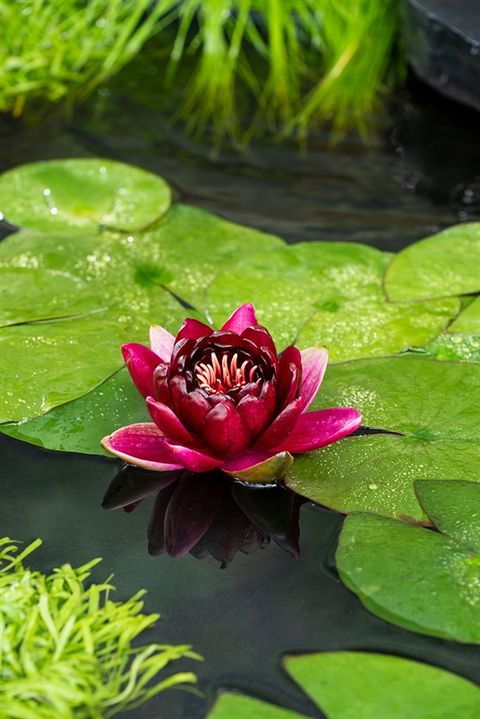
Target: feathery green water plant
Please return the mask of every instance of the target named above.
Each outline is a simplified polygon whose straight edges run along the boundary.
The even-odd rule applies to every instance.
[[[0,542],[0,716],[12,719],[77,719],[106,719],[140,705],[163,690],[191,685],[197,680],[191,671],[168,672],[169,663],[182,658],[201,659],[189,647],[153,644],[137,645],[135,639],[156,622],[158,614],[143,614],[142,590],[125,602],[112,600],[109,595],[114,588],[109,579],[99,584],[88,582],[92,569],[101,560],[95,559],[77,569],[66,564],[47,575],[24,566],[23,560],[42,543],[38,539],[21,551],[17,542],[5,537]]]
[[[4,0],[0,2],[0,111],[20,116],[28,104],[57,101],[87,96],[93,89],[113,75],[139,52],[145,42],[160,29],[159,18],[169,21],[165,9],[170,3],[152,3],[148,0],[92,0],[86,3],[79,0]]]

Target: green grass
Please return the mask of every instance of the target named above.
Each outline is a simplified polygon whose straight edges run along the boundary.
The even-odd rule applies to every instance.
[[[169,23],[167,3],[161,2],[146,14],[152,8],[149,0],[21,0],[0,0],[0,111],[20,116],[29,105],[38,106],[46,101],[54,103],[66,99],[71,100],[87,96],[93,89],[113,75],[139,52],[145,42],[163,26],[158,17]]]
[[[149,38],[158,57],[162,78],[160,106],[168,96],[179,103],[173,109],[174,117],[183,119],[188,130],[199,135],[209,133],[216,145],[227,140],[242,144],[254,135],[304,136],[311,130],[325,125],[332,129],[332,139],[354,129],[365,136],[375,127],[382,105],[402,65],[398,48],[399,25],[398,0],[179,0],[88,0],[0,0],[0,111],[19,116],[30,106],[84,98],[138,54]]]
[[[143,614],[142,591],[125,602],[111,600],[110,595],[113,588],[109,580],[100,584],[90,583],[91,570],[100,560],[96,559],[76,569],[66,564],[47,575],[26,568],[22,561],[42,543],[38,539],[20,553],[17,542],[5,538],[0,540],[0,717],[12,719],[105,719],[140,705],[163,690],[193,683],[196,679],[192,672],[170,673],[169,663],[181,658],[200,659],[189,647],[151,644],[141,646],[133,645],[138,636],[156,622],[158,615]]]

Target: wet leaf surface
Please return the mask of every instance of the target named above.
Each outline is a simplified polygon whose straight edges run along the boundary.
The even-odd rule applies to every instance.
[[[10,223],[19,227],[49,232],[57,230],[82,233],[104,227],[125,231],[139,230],[155,222],[169,209],[171,201],[171,190],[162,178],[134,166],[97,158],[54,160],[22,165],[0,175],[0,211]]]
[[[457,224],[439,233],[423,239],[404,249],[393,258],[385,273],[385,289],[388,297],[393,301],[400,302],[473,293],[480,292],[480,278],[478,270],[480,263],[480,223]]]
[[[416,484],[419,498],[427,514],[440,531],[434,531],[383,517],[366,514],[351,515],[345,521],[337,553],[337,564],[343,583],[358,595],[365,607],[382,618],[409,630],[463,642],[480,644],[480,485],[469,482],[449,482],[421,481]]]
[[[317,451],[298,457],[287,477],[287,486],[311,500],[342,512],[367,511],[395,517],[406,517],[425,522],[425,516],[414,494],[413,483],[416,479],[463,479],[480,481],[480,367],[475,364],[437,362],[414,355],[396,358],[368,360],[346,363],[329,369],[313,407],[354,406],[363,414],[363,425],[398,434],[373,434],[351,437]]]

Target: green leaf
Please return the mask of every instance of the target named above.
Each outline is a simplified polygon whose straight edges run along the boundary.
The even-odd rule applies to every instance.
[[[480,263],[480,223],[467,223],[457,225],[413,244],[404,249],[393,258],[385,273],[385,288],[388,298],[393,301],[400,302],[480,292],[480,278],[478,270]]]
[[[423,349],[426,355],[441,361],[453,361],[475,363],[480,363],[480,335],[451,334],[445,331],[426,344]]]
[[[100,296],[88,293],[86,284],[76,277],[63,271],[25,268],[0,268],[0,326],[45,319],[52,319],[75,315],[87,312],[97,308],[102,304]]]
[[[371,653],[339,651],[287,657],[284,663],[290,675],[320,709],[328,719],[449,719],[456,717],[463,719],[477,719],[480,711],[480,689],[470,681],[442,669],[395,656]],[[222,693],[218,698],[207,719],[298,719],[306,719],[303,715],[248,697],[231,693]]]
[[[480,517],[478,510],[480,499],[480,485],[467,482],[440,482],[424,481],[417,484],[420,502],[442,533],[390,519],[367,514],[350,515],[345,521],[337,553],[337,564],[342,581],[357,594],[365,607],[385,620],[410,630],[461,642],[480,643]]]
[[[124,367],[94,390],[74,401],[62,405],[53,409],[46,414],[18,424],[6,424],[1,426],[1,431],[10,436],[48,449],[91,454],[104,454],[112,458],[100,445],[100,440],[114,430],[131,423],[150,421],[144,399],[137,390],[127,371]]]
[[[217,699],[211,711],[208,715],[207,719],[308,719],[304,715],[272,705],[262,701],[238,694],[228,693],[222,693]]]
[[[285,662],[288,671],[293,678],[330,719],[451,719],[455,717],[466,719],[476,719],[480,711],[480,690],[475,684],[447,671],[423,663],[389,655],[359,652],[343,652],[339,651],[287,658]]]
[[[227,272],[215,278],[208,289],[207,313],[217,321],[226,314],[227,308],[249,301],[255,305],[260,322],[269,328],[280,348],[295,341],[300,347],[325,346],[329,349],[331,361],[336,362],[363,357],[389,355],[424,343],[442,331],[459,310],[459,303],[457,299],[418,303],[407,306],[394,305],[385,301],[382,286],[383,273],[390,256],[377,250],[352,243],[312,243],[295,245],[267,253],[261,262],[257,256],[246,256],[233,272]]]
[[[477,511],[480,506],[480,488],[476,483],[464,481],[442,481],[420,480],[415,482],[415,490],[421,504],[438,530],[447,535],[464,547],[480,555],[480,511]]]
[[[448,330],[453,333],[471,334],[480,336],[480,297],[474,300],[454,321]]]
[[[49,232],[64,231],[84,233],[103,226],[127,232],[141,229],[150,225],[167,212],[171,203],[171,190],[162,178],[133,166],[104,159],[80,159],[54,160],[23,165],[8,171],[0,176],[0,211],[10,223],[21,227]]]
[[[313,407],[354,406],[362,413],[364,426],[394,433],[350,437],[319,450],[297,457],[285,481],[290,488],[309,499],[342,512],[367,511],[395,517],[407,517],[415,521],[425,521],[425,516],[414,494],[413,483],[415,479],[463,479],[480,481],[480,365],[440,362],[412,355],[403,357],[350,362],[329,369]]]

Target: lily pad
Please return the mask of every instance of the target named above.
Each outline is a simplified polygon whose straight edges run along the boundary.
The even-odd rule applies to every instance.
[[[87,294],[87,285],[78,278],[65,272],[39,269],[0,268],[0,326],[45,319],[52,319],[81,314],[98,308],[102,304],[99,296]]]
[[[471,334],[475,335],[476,334],[480,336],[480,297],[474,300],[455,320],[448,330],[453,333]]]
[[[175,205],[165,218],[151,230],[135,237],[129,242],[124,240],[133,259],[141,262],[148,259],[149,264],[165,275],[164,284],[185,301],[202,310],[205,304],[205,292],[208,285],[217,274],[224,272],[226,267],[237,267],[245,261],[255,257],[257,261],[264,263],[272,250],[282,250],[285,246],[284,241],[275,236],[230,222],[203,210],[185,205]],[[229,305],[228,315],[236,305]],[[226,318],[222,315],[222,322]]]
[[[160,177],[133,166],[104,159],[81,159],[54,160],[23,165],[8,171],[0,176],[0,212],[11,224],[21,227],[49,232],[55,231],[86,232],[103,226],[127,232],[142,229],[152,224],[166,213],[171,203],[171,190],[165,181]]]
[[[357,594],[366,608],[382,618],[412,631],[462,642],[480,643],[480,511],[480,485],[467,482],[440,482],[425,481],[417,483],[419,499],[432,520],[441,532],[410,525],[387,518],[364,514],[352,515],[345,521],[337,554],[337,564],[342,581]]]
[[[426,344],[423,349],[426,355],[441,361],[450,361],[469,362],[480,363],[480,335],[451,334],[445,331]]]
[[[414,346],[420,346],[443,330],[459,310],[459,301],[455,299],[416,303],[409,306],[394,305],[385,301],[382,285],[383,272],[391,255],[351,243],[303,243],[267,255],[264,260],[265,267],[259,267],[257,257],[244,259],[240,269],[217,276],[208,288],[207,299],[207,310],[214,320],[224,315],[228,307],[250,301],[256,306],[260,322],[269,328],[280,348],[295,341],[300,347],[325,346],[329,348],[331,361],[338,362],[362,357],[391,355]]]
[[[3,389],[0,395],[0,422],[20,421],[46,412],[57,405],[62,404],[88,392],[121,367],[123,363],[120,348],[125,336],[125,325],[120,322],[111,321],[105,313],[100,313],[94,317],[88,316],[66,320],[19,325],[0,328],[0,373]]]
[[[480,711],[480,689],[470,681],[442,669],[395,656],[361,652],[346,652],[338,651],[285,658],[285,665],[290,675],[329,719],[450,719],[454,717],[465,719],[477,719]],[[220,695],[207,719],[306,719],[303,715],[239,694],[227,693]]]
[[[126,368],[122,368],[94,390],[76,400],[57,407],[45,414],[22,423],[1,425],[1,431],[10,436],[52,450],[87,453],[96,455],[103,454],[112,458],[100,445],[100,439],[116,429],[131,423],[150,421],[144,400],[134,385]]]
[[[385,290],[389,299],[396,302],[408,302],[414,300],[443,297],[480,292],[480,275],[478,271],[480,264],[480,223],[466,223],[457,225],[412,244],[394,256],[385,273]]]
[[[297,457],[286,479],[288,487],[307,498],[341,512],[368,511],[388,516],[409,518],[415,521],[428,521],[415,496],[413,485],[414,479],[465,479],[480,482],[480,365],[440,362],[412,355],[398,358],[368,360],[345,363],[328,370],[320,392],[314,403],[315,409],[336,406],[354,406],[362,413],[364,426],[393,434],[378,433],[350,437],[320,450]]]

